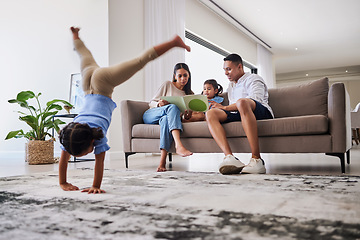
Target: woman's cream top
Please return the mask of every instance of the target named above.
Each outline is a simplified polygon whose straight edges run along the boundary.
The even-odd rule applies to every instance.
[[[165,96],[184,96],[186,95],[184,91],[179,89],[170,81],[165,81],[160,87],[152,100],[150,101],[149,106],[151,108],[158,107],[157,105],[160,99],[160,97]]]

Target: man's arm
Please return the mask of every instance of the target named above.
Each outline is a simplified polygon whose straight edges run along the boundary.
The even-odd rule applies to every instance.
[[[257,101],[262,102],[263,99],[267,90],[267,88],[265,84],[262,80],[258,79],[252,80],[248,88],[248,92],[249,98],[250,98]]]
[[[101,189],[100,189],[102,181],[103,175],[104,165],[105,153],[107,152],[103,152],[99,154],[95,154],[95,163],[94,178],[92,187],[82,190],[82,192],[95,193],[105,193],[105,191]]]

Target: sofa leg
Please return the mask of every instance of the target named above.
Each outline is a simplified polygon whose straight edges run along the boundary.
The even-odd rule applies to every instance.
[[[347,160],[347,164],[350,164],[350,148],[346,153]]]
[[[342,173],[345,173],[345,153],[326,153],[326,155],[335,156],[335,157],[339,157],[341,165],[341,169]]]
[[[171,170],[172,166],[172,153],[169,152],[168,154],[169,158],[169,167]]]
[[[135,154],[135,152],[125,152],[125,165],[127,169],[128,167],[128,157],[131,155]]]

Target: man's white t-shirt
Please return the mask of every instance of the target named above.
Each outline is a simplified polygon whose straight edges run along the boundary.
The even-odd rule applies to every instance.
[[[227,90],[228,94],[229,104],[235,104],[238,99],[243,98],[250,98],[257,101],[267,108],[274,118],[274,115],[272,110],[268,103],[268,89],[263,79],[257,74],[246,73],[236,82],[230,82]]]

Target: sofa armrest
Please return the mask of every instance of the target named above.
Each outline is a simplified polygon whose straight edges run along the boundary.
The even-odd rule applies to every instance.
[[[329,88],[328,103],[328,107],[329,127],[330,133],[332,137],[332,149],[334,153],[344,153],[351,148],[351,126],[350,103],[349,96],[343,83],[335,83]]]
[[[148,108],[149,110],[149,106],[148,102],[139,101],[127,100],[123,100],[121,103],[122,128],[123,142],[123,151],[126,152],[131,152],[131,144],[132,132],[132,128],[135,124],[139,124],[143,123],[143,114]]]

